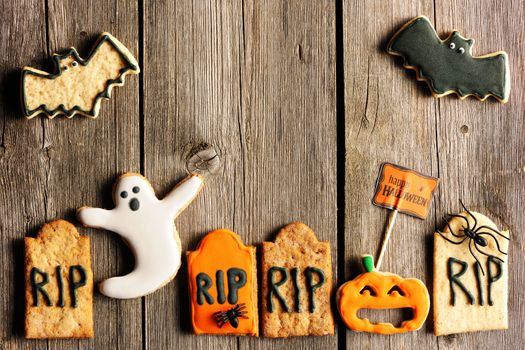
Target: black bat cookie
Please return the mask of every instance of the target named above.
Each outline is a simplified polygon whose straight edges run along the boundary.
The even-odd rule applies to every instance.
[[[445,40],[441,40],[427,17],[419,16],[409,21],[391,38],[387,49],[388,53],[404,57],[404,67],[415,70],[417,74],[417,79],[426,81],[435,97],[440,97],[448,94],[455,93],[462,99],[470,95],[474,96],[483,101],[491,95],[503,103],[508,101],[510,86],[510,77],[507,53],[501,51],[474,58],[471,53],[473,40],[464,38],[456,31],[452,32]]]
[[[101,98],[109,98],[113,86],[120,86],[124,84],[125,74],[137,74],[140,70],[137,62],[133,56],[122,43],[108,33],[102,33],[88,58],[84,60],[79,55],[75,48],[71,48],[63,54],[54,54],[53,58],[56,68],[56,73],[52,74],[29,67],[24,67],[22,72],[21,93],[23,114],[29,119],[41,113],[50,118],[62,113],[69,118],[78,113],[85,116],[95,118],[99,113]]]

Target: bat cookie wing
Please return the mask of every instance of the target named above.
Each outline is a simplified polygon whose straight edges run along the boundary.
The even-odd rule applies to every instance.
[[[77,114],[93,118],[97,118],[102,98],[109,99],[113,86],[123,86],[126,74],[138,74],[140,70],[137,61],[125,46],[109,33],[102,33],[97,41],[88,58],[84,60],[79,55],[75,48],[71,48],[63,54],[53,54],[56,72],[52,74],[26,66],[22,71],[21,93],[22,109],[25,116],[30,119],[39,114],[44,114],[50,119],[61,113],[69,118]]]
[[[471,94],[482,101],[491,95],[504,104],[508,101],[510,90],[510,73],[507,54],[501,51],[477,57],[473,57],[471,52],[474,40],[464,38],[455,30],[445,39],[441,41],[429,19],[424,16],[418,16],[405,24],[396,32],[388,43],[387,50],[389,54],[400,56],[404,59],[403,67],[416,71],[417,79],[427,83],[435,97],[441,97],[453,93],[457,94],[462,100]]]

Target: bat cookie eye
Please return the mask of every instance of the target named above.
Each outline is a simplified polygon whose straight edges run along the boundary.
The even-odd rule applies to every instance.
[[[466,50],[462,47],[461,46],[458,50],[458,53],[463,54],[465,51]]]
[[[451,49],[455,49],[455,45],[452,41],[449,45],[450,50]]]
[[[77,61],[73,61],[71,65],[74,67],[77,67],[78,66],[78,62]]]

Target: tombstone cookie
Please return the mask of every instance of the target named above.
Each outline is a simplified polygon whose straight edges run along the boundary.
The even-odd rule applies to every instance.
[[[189,287],[193,330],[195,334],[225,334],[258,336],[257,287],[256,256],[254,247],[244,245],[237,234],[225,229],[209,232],[201,241],[196,250],[187,252]]]
[[[80,235],[72,224],[63,220],[58,220],[44,224],[35,238],[25,237],[25,300],[26,304],[25,327],[25,338],[92,338],[94,333],[92,309],[93,301],[93,276],[91,266],[89,237]]]
[[[378,271],[374,268],[373,258],[369,255],[365,255],[362,260],[366,272],[343,284],[337,292],[337,307],[343,321],[348,328],[355,331],[383,334],[396,334],[419,330],[427,318],[430,306],[430,300],[426,286],[419,279],[409,278],[403,278],[395,274]],[[404,308],[412,309],[412,318],[403,322],[397,327],[390,323],[372,323],[367,319],[358,317],[359,309],[402,309]]]
[[[508,251],[510,235],[509,231],[500,231],[492,221],[482,214],[470,211],[463,206],[465,211],[456,215],[452,215],[442,232],[434,233],[434,335],[443,335],[473,331],[508,329]]]
[[[126,74],[138,74],[140,70],[137,61],[124,45],[109,33],[102,33],[87,59],[82,59],[74,47],[61,54],[54,54],[53,59],[55,66],[55,73],[49,73],[30,67],[26,67],[22,70],[21,89],[22,110],[25,117],[30,119],[39,114],[44,114],[50,119],[61,113],[70,119],[76,114],[94,118],[98,115],[102,98],[110,99],[112,87],[123,85]]]
[[[472,95],[481,100],[485,100],[489,95],[504,103],[508,101],[510,89],[510,78],[508,58],[506,53],[502,51],[492,53],[477,57],[472,56],[473,40],[462,37],[457,31],[453,31],[447,38],[441,40],[427,17],[419,16],[406,23],[391,39],[387,49],[388,53],[403,57],[404,67],[415,70],[418,80],[426,81],[434,97],[439,97],[454,93],[462,99]]]
[[[132,272],[124,276],[107,279],[99,284],[99,289],[101,293],[109,297],[124,299],[137,298],[151,293],[165,285],[174,278],[178,271],[181,263],[181,248],[180,239],[174,224],[175,219],[193,200],[203,187],[203,178],[193,173],[174,187],[170,193],[161,200],[157,198],[151,185],[144,176],[134,173],[126,173],[119,177],[113,189],[113,199],[116,206],[110,210],[86,207],[79,208],[77,214],[78,219],[87,227],[102,228],[119,234],[125,241],[131,249],[135,257],[135,266]]]
[[[332,286],[332,271],[330,247],[330,242],[319,242],[310,228],[304,224],[297,222],[288,225],[281,229],[274,242],[262,242],[262,326],[264,337],[282,337],[316,335],[334,335],[334,323],[330,301]]]

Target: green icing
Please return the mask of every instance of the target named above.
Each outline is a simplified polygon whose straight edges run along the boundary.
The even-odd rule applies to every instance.
[[[23,69],[22,74],[21,82],[22,98],[22,108],[25,116],[29,116],[39,110],[44,113],[51,115],[58,111],[70,118],[76,112],[81,112],[92,117],[95,117],[95,106],[100,98],[110,98],[110,89],[113,84],[123,84],[123,75],[130,70],[137,70],[138,66],[131,62],[126,55],[112,39],[109,35],[104,35],[98,40],[88,58],[84,60],[79,55],[75,48],[71,48],[62,54],[53,56],[53,59],[57,73],[53,74],[45,74]],[[76,61],[81,65],[85,66],[89,64],[90,60],[95,56],[102,44],[106,41],[112,45],[126,63],[126,67],[122,68],[119,72],[118,77],[106,81],[105,89],[96,96],[92,106],[91,110],[84,110],[77,106],[67,109],[62,105],[50,111],[45,103],[30,111],[26,102],[26,97],[24,88],[25,84],[25,79],[27,75],[32,75],[48,79],[55,79],[62,75],[61,61],[69,56],[73,56]]]
[[[488,303],[491,307],[493,304],[492,296],[491,294],[492,288],[492,284],[501,278],[503,270],[502,269],[502,262],[496,258],[492,257],[494,256],[489,256],[487,260],[488,280],[488,293],[487,291],[488,297],[487,296],[488,302]],[[491,265],[493,265],[497,266],[498,273],[495,276],[491,268]]]
[[[42,271],[35,267],[32,267],[30,274],[30,279],[32,290],[33,306],[39,306],[39,300],[38,295],[41,294],[47,306],[52,306],[52,303],[48,294],[44,289],[43,286],[49,282],[49,278],[48,274]],[[37,275],[40,275],[42,278],[40,282],[37,282]]]
[[[474,296],[470,292],[459,279],[467,270],[468,266],[466,262],[450,257],[448,260],[448,268],[447,268],[451,294],[451,304],[455,306],[456,300],[456,295],[454,285],[455,284],[463,291],[469,300],[470,304],[474,304]],[[458,264],[461,266],[461,270],[454,274],[453,269],[453,264]]]
[[[443,94],[449,91],[455,91],[461,97],[472,94],[482,99],[491,94],[501,100],[508,100],[508,67],[506,54],[500,53],[486,57],[475,57],[471,55],[472,40],[461,37],[457,31],[453,32],[451,36],[444,41],[439,38],[427,17],[418,17],[406,24],[391,40],[388,46],[388,52],[402,56],[405,61],[405,65],[416,69],[420,77],[426,79],[434,93]]]
[[[314,294],[315,290],[319,289],[325,282],[325,277],[324,273],[321,269],[313,267],[309,267],[305,269],[305,273],[306,287],[309,292],[308,296],[309,298],[309,312],[312,313],[315,311],[315,307]],[[315,285],[313,282],[313,276],[314,272],[318,277],[318,281]]]
[[[272,313],[274,311],[273,296],[275,295],[284,311],[289,312],[289,308],[284,298],[277,289],[287,281],[289,277],[287,269],[282,267],[272,267],[268,270],[267,277],[268,283],[267,306],[268,312]],[[274,277],[276,273],[280,273],[281,277],[280,281],[275,281]]]
[[[70,290],[71,306],[75,308],[77,307],[77,303],[76,290],[81,287],[86,285],[87,281],[87,275],[85,270],[82,266],[78,265],[70,266],[69,273],[69,284]],[[80,278],[77,280],[75,280],[75,270]]]
[[[374,269],[374,261],[372,256],[370,255],[364,255],[362,258],[362,263],[364,268],[366,272],[372,272]]]

